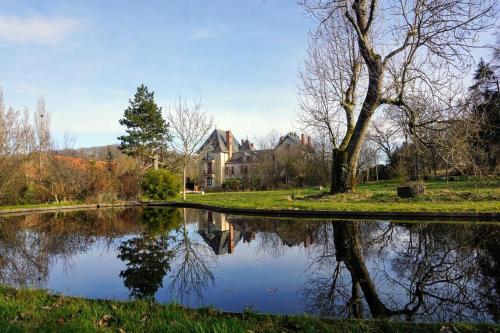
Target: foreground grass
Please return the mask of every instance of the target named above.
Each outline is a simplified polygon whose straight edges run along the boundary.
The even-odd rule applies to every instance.
[[[483,323],[476,324],[468,323],[446,324],[418,323],[360,320],[341,320],[329,321],[306,316],[281,316],[261,315],[253,313],[229,314],[212,309],[191,310],[175,305],[162,305],[141,301],[125,302],[89,300],[52,295],[44,291],[29,290],[23,289],[19,290],[0,286],[0,332],[160,332],[247,332],[337,332],[341,333],[356,332],[499,332],[499,325]]]
[[[399,181],[386,181],[372,182],[359,185],[355,193],[341,194],[332,196],[318,190],[307,189],[297,190],[207,193],[203,195],[193,194],[188,195],[187,201],[230,208],[283,209],[317,210],[356,211],[391,212],[500,212],[500,180],[484,184],[476,184],[465,181],[445,182],[447,181],[434,181],[426,182],[426,195],[413,199],[400,199],[395,192]]]

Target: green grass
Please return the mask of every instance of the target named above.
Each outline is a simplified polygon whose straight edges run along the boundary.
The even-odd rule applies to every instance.
[[[337,332],[341,333],[356,332],[441,332],[443,325],[450,328],[450,332],[499,332],[499,325],[484,323],[466,323],[440,324],[361,320],[324,320],[308,316],[274,316],[245,312],[241,314],[227,314],[211,308],[192,310],[176,305],[163,305],[141,301],[118,302],[114,301],[90,300],[53,295],[39,290],[16,289],[0,286],[0,332],[199,332],[230,333],[243,332]]]
[[[4,205],[0,206],[0,211],[2,210],[21,209],[42,208],[47,208],[60,207],[78,205],[83,204],[83,202],[69,201],[65,201],[63,202],[57,202],[59,203],[54,202],[50,203],[34,204],[11,205]]]
[[[267,191],[206,193],[205,195],[189,194],[186,201],[191,202],[230,208],[283,209],[308,210],[361,211],[384,212],[500,212],[500,180],[495,181],[488,184],[476,184],[465,181],[458,181],[446,183],[445,181],[434,181],[426,182],[426,195],[413,199],[400,199],[395,192],[399,181],[383,181],[360,184],[354,193],[336,195],[332,196],[318,190],[308,189]]]

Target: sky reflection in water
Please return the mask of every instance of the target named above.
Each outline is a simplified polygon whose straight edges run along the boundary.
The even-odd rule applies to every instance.
[[[499,251],[500,227],[493,224],[401,223],[357,221],[300,220],[231,216],[200,210],[161,208],[135,209],[84,211],[9,217],[0,219],[0,283],[17,286],[24,285],[46,288],[69,295],[109,299],[154,298],[161,302],[175,301],[191,307],[212,305],[227,311],[240,312],[249,306],[261,312],[284,313],[308,313],[337,318],[385,317],[412,320],[440,321],[459,320],[499,321],[500,264]]]

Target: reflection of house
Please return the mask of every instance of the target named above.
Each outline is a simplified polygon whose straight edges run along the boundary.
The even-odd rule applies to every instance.
[[[228,216],[224,214],[207,211],[200,211],[202,215],[198,220],[198,231],[207,244],[212,248],[215,254],[220,255],[233,253],[236,246],[241,240],[245,243],[249,243],[255,240],[257,232],[276,234],[281,241],[282,245],[290,247],[301,246],[307,247],[314,243],[314,233],[316,229],[315,225],[304,222],[292,222],[284,220],[277,223],[271,219],[262,219],[252,218],[250,222],[247,218],[234,216]]]
[[[256,232],[267,233],[274,233],[279,237],[283,245],[290,247],[298,246],[302,245],[307,247],[314,243],[314,233],[316,229],[316,225],[301,221],[296,221],[282,220],[278,222],[274,219],[264,218],[260,219],[256,218],[252,218],[250,222],[247,218],[241,217],[231,216],[230,221],[236,230],[240,230],[245,242],[249,242],[254,239]]]
[[[243,178],[252,172],[251,166],[257,162],[260,155],[266,153],[272,153],[276,151],[289,151],[294,147],[311,147],[311,138],[302,134],[301,137],[294,133],[290,133],[280,139],[278,143],[274,149],[266,150],[256,150],[254,144],[246,140],[241,140],[241,143],[234,137],[231,131],[226,131],[215,129],[198,151],[204,153],[200,170],[201,176],[201,185],[208,188],[221,186],[225,180],[235,178]]]
[[[234,229],[233,225],[227,221],[225,214],[214,213],[206,210],[207,218],[199,221],[198,231],[208,245],[214,250],[215,254],[220,255],[229,253],[229,254],[233,253],[235,247],[242,237],[240,231]]]

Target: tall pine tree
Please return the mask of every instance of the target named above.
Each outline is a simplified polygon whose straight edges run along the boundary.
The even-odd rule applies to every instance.
[[[119,149],[128,155],[140,158],[145,164],[149,161],[153,160],[156,168],[157,166],[159,152],[171,138],[167,124],[162,115],[162,109],[154,102],[154,92],[149,92],[147,87],[143,84],[138,87],[133,100],[129,100],[130,105],[125,111],[122,119],[118,123],[127,127],[125,135],[118,137],[121,142]]]

